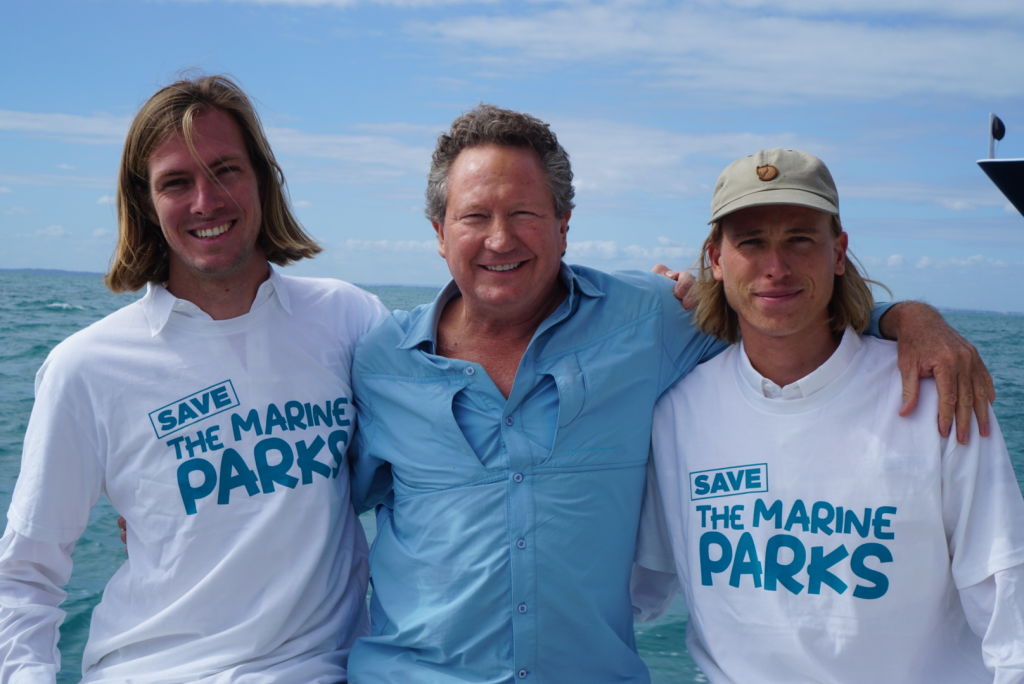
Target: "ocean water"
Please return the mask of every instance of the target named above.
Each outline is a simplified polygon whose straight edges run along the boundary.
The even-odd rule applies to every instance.
[[[18,472],[22,440],[32,404],[34,374],[49,350],[66,336],[133,300],[137,295],[113,295],[104,288],[99,275],[55,272],[0,271],[0,468],[0,510],[6,511]],[[1024,360],[1019,341],[1024,338],[1024,316],[969,312],[946,312],[947,319],[979,347],[995,379],[999,395],[995,405],[1019,480],[1024,490]],[[75,567],[63,607],[68,613],[61,631],[62,670],[57,682],[77,682],[79,677],[81,651],[84,645],[92,607],[97,603],[107,579],[126,557],[115,527],[116,513],[103,501],[94,509],[89,526],[73,552]],[[661,620],[636,626],[638,646],[657,684],[706,682],[685,651],[684,638],[687,611],[679,599]],[[368,287],[390,308],[409,308],[430,300],[435,292],[430,288]],[[372,521],[364,522],[372,534]]]

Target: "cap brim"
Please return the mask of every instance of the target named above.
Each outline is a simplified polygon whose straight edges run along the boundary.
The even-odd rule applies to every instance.
[[[708,222],[709,224],[718,221],[725,216],[741,209],[758,206],[783,205],[796,205],[818,210],[838,217],[838,207],[828,199],[814,193],[795,189],[781,188],[760,190],[739,198],[717,209]]]

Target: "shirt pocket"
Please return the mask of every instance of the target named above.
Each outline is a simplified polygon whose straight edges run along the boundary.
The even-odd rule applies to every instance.
[[[465,389],[468,383],[461,379],[446,378],[441,380],[400,383],[389,396],[390,404],[386,412],[379,412],[373,423],[373,430],[367,433],[370,452],[382,456],[391,466],[396,496],[404,496],[479,483],[493,476],[474,451],[454,415],[453,406],[457,395]]]
[[[558,394],[558,413],[557,424],[558,428],[564,428],[574,421],[581,413],[586,402],[587,390],[586,378],[583,372],[576,355],[572,354],[562,358],[552,366],[550,373],[556,385]]]

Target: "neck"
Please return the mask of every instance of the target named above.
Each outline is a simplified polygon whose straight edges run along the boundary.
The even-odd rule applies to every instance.
[[[264,261],[251,268],[249,273],[220,278],[196,277],[191,274],[176,278],[173,271],[165,287],[175,296],[191,302],[215,320],[225,320],[243,315],[250,310],[260,285],[269,278],[270,272],[268,263]]]
[[[439,333],[445,329],[461,336],[488,339],[531,339],[539,326],[559,305],[566,297],[566,288],[558,281],[548,295],[539,305],[519,315],[510,315],[499,310],[485,311],[471,308],[464,297],[458,297],[450,301],[442,314],[439,324]]]
[[[566,289],[559,283],[542,305],[522,317],[499,317],[483,315],[467,308],[465,297],[459,297],[449,302],[442,313],[438,324],[437,335],[437,354],[481,364],[499,390],[506,398],[510,395],[519,363],[537,329],[566,296]]]
[[[745,352],[752,365],[757,372],[781,387],[793,383],[809,374],[826,362],[837,348],[841,340],[842,334],[833,333],[826,325],[814,331],[805,331],[793,336],[775,337],[741,332]]]

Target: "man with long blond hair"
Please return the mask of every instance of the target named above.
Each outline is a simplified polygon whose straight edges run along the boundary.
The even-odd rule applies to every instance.
[[[36,377],[36,400],[26,435],[22,466],[0,548],[0,681],[52,682],[60,666],[56,643],[71,552],[101,492],[127,521],[128,560],[114,575],[95,609],[83,658],[83,682],[338,682],[347,679],[347,652],[365,628],[366,540],[351,507],[346,450],[354,427],[349,372],[354,343],[384,314],[378,299],[342,281],[287,276],[274,269],[321,251],[290,213],[282,176],[253,107],[241,89],[227,78],[211,76],[174,82],[151,97],[135,117],[125,142],[118,187],[119,239],[106,283],[114,292],[146,288],[145,296],[63,341],[51,352]]]
[[[638,547],[639,565],[679,579],[690,611],[686,645],[711,683],[867,682],[913,684],[1024,681],[1024,503],[994,416],[989,439],[979,439],[977,421],[970,420],[968,444],[938,434],[931,419],[940,399],[931,379],[921,383],[921,409],[907,421],[896,417],[902,399],[895,344],[864,335],[872,310],[872,293],[848,254],[848,237],[839,220],[839,199],[831,174],[819,159],[801,151],[774,149],[739,159],[721,173],[712,200],[711,231],[703,246],[694,323],[704,332],[734,344],[666,392],[654,409],[652,462]]]

